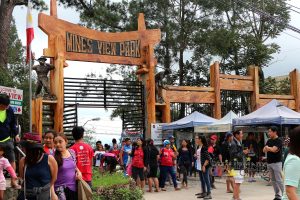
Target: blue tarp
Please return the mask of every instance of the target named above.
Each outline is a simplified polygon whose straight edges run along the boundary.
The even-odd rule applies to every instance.
[[[249,114],[233,120],[233,125],[236,126],[259,125],[291,125],[300,124],[300,113],[294,111],[281,104],[279,101],[273,99],[273,100],[264,106]]]
[[[200,113],[196,111],[191,114],[181,119],[168,124],[162,126],[162,130],[170,130],[186,128],[192,128],[196,126],[202,125],[211,124],[217,121],[217,120],[201,113]]]

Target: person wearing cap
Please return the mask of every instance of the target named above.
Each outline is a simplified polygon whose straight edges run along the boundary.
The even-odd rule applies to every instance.
[[[178,152],[175,142],[175,137],[173,135],[169,135],[168,140],[169,138],[170,144],[170,148],[172,149],[176,156],[178,156]],[[177,168],[177,163],[176,161],[178,160],[174,159],[173,162],[173,169],[176,174],[177,179],[179,182],[179,179],[180,173],[178,173]]]
[[[14,148],[14,144],[13,140],[15,140],[15,142],[19,142],[20,141],[20,137],[18,135],[16,120],[13,109],[9,106],[10,102],[10,97],[6,94],[0,94],[0,144],[4,146],[5,150],[5,156],[9,161],[14,170],[16,169],[15,157]],[[14,182],[11,182],[12,187],[19,187],[19,185]]]
[[[221,149],[219,145],[217,143],[218,138],[216,134],[214,134],[210,136],[210,144],[208,148],[208,152],[209,152],[212,158],[213,162],[210,175],[211,184],[211,188],[216,189],[215,184],[214,186],[215,179],[214,174],[217,169],[217,164],[222,164],[222,158]]]
[[[166,191],[165,186],[166,179],[168,174],[170,174],[172,179],[173,184],[175,189],[175,191],[180,190],[180,188],[178,188],[176,177],[176,174],[173,168],[173,160],[176,159],[176,156],[174,152],[171,148],[171,144],[169,140],[165,140],[163,143],[165,147],[160,150],[160,165],[161,181],[160,186],[162,191]]]
[[[23,200],[50,199],[50,192],[51,194],[51,198],[54,200],[58,199],[55,193],[54,188],[54,184],[57,178],[58,167],[56,161],[53,156],[49,155],[44,152],[42,143],[40,135],[37,133],[25,133],[21,142],[22,146],[25,150],[26,157],[21,158],[19,165],[19,173],[20,177],[24,180],[24,184],[21,192],[18,197],[18,200]]]
[[[223,142],[221,147],[222,151],[222,161],[225,165],[225,168],[227,172],[226,183],[227,191],[225,192],[229,193],[233,193],[234,183],[233,177],[231,176],[230,171],[231,170],[229,166],[230,166],[229,163],[231,159],[230,158],[230,149],[232,145],[233,140],[233,136],[232,132],[227,132],[225,135],[225,141]],[[230,187],[231,185],[231,189]]]
[[[32,70],[35,70],[37,74],[37,83],[35,95],[38,96],[43,88],[44,88],[46,94],[49,95],[50,95],[50,87],[48,81],[48,75],[49,71],[54,69],[55,68],[54,66],[47,63],[46,62],[47,58],[43,56],[42,56],[36,60],[39,62],[39,65],[34,65],[32,68]]]

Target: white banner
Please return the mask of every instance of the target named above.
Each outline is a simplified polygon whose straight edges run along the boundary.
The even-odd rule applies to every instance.
[[[0,94],[2,93],[6,93],[10,98],[10,105],[13,109],[15,114],[22,114],[23,98],[23,90],[1,86],[0,87]]]
[[[163,139],[168,139],[169,134],[170,135],[173,135],[173,130],[168,130],[163,133],[162,129],[162,125],[167,124],[165,123],[154,123],[156,124],[151,124],[151,139],[153,139],[154,143],[154,145],[162,145],[163,143]]]

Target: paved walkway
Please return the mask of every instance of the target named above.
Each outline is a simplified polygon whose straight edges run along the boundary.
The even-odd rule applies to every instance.
[[[179,191],[174,191],[174,189],[171,185],[167,187],[167,191],[163,192],[155,193],[149,193],[145,192],[145,200],[193,200],[197,199],[195,195],[196,193],[200,192],[200,182],[193,178],[189,182],[190,185],[188,189],[183,189]],[[243,182],[241,189],[241,196],[242,200],[273,200],[274,196],[273,186],[266,186],[266,182],[258,179],[258,182],[253,183]],[[226,189],[226,185],[224,179],[221,180],[216,180],[216,184],[217,189],[212,190],[212,195],[213,199],[218,200],[232,200],[232,194],[225,193]],[[148,190],[147,186],[146,187]]]

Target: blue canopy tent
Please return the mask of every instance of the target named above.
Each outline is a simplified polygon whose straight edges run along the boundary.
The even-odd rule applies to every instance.
[[[236,119],[233,119],[233,125],[236,126],[241,126],[262,125],[295,125],[300,124],[300,113],[294,111],[281,104],[279,101],[273,99],[273,100],[264,106],[253,112],[249,114]]]
[[[191,114],[181,119],[168,124],[162,126],[162,130],[170,130],[188,128],[193,128],[196,126],[210,124],[211,124],[218,121],[217,120],[201,113],[200,113],[196,111]]]

